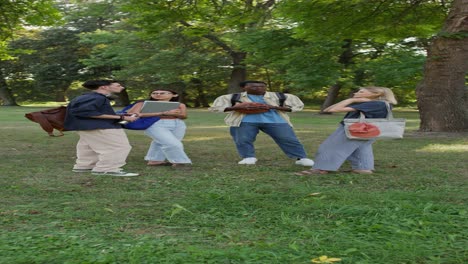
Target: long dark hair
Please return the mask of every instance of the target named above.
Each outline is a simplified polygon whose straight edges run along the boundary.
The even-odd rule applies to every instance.
[[[153,93],[151,92],[158,91],[165,91],[170,92],[175,95],[177,95],[176,97],[172,97],[169,101],[178,102],[179,100],[179,96],[178,92],[175,92],[177,91],[161,88],[163,89],[155,89],[151,91],[150,90],[149,96],[149,100],[155,101],[159,101],[156,99],[152,98],[151,94]]]

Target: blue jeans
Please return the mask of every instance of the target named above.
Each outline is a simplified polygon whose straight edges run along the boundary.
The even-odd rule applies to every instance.
[[[191,161],[184,151],[183,145],[181,141],[185,135],[186,127],[185,123],[179,119],[161,119],[145,130],[145,134],[153,139],[144,160],[153,161],[163,161],[167,160],[172,163],[191,163]]]
[[[303,146],[297,138],[291,126],[286,123],[244,123],[243,121],[239,127],[230,127],[230,133],[235,143],[238,153],[242,158],[255,157],[255,149],[253,143],[255,142],[257,134],[261,131],[269,135],[289,158],[303,158],[307,157],[306,153]]]

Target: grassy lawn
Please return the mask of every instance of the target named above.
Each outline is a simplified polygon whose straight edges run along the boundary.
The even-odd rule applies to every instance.
[[[72,173],[77,135],[72,131],[59,138],[49,137],[38,125],[24,118],[24,114],[44,107],[0,107],[0,200],[0,219],[2,227],[0,234],[0,263],[255,263],[311,263],[311,259],[324,255],[341,259],[341,263],[468,263],[468,189],[466,185],[468,173],[468,134],[441,134],[423,135],[416,132],[419,119],[416,111],[396,111],[395,116],[408,118],[407,138],[397,141],[380,141],[375,144],[376,173],[372,175],[358,175],[347,173],[317,176],[294,176],[293,172],[305,169],[286,157],[271,139],[261,133],[256,143],[259,162],[254,166],[237,165],[238,157],[223,120],[224,115],[211,113],[201,109],[189,110],[188,131],[184,141],[187,153],[195,163],[191,171],[177,171],[167,167],[147,167],[143,159],[150,142],[143,132],[127,131],[133,148],[125,170],[139,172],[141,177],[121,178]],[[313,110],[291,114],[297,133],[312,158],[319,145],[336,127],[342,115],[318,115]]]

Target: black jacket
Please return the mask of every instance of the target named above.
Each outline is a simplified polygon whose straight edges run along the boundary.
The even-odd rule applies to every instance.
[[[83,130],[106,129],[121,129],[122,127],[117,119],[107,119],[89,118],[92,116],[97,116],[105,114],[110,115],[117,115],[110,104],[110,100],[105,95],[94,92],[84,94],[75,98],[68,104],[67,109],[64,126],[65,126],[65,130]]]

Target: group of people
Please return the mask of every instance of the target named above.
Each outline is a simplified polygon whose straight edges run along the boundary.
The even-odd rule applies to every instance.
[[[182,141],[187,129],[183,119],[187,118],[186,106],[180,102],[178,109],[153,113],[141,113],[143,101],[138,102],[124,114],[116,114],[110,103],[110,95],[121,92],[124,88],[119,82],[111,80],[92,80],[84,83],[82,86],[93,91],[77,97],[68,104],[64,129],[77,131],[79,138],[76,148],[77,159],[73,168],[73,172],[90,172],[95,175],[126,176],[138,176],[138,173],[125,172],[122,168],[131,149],[127,136],[119,121],[134,122],[140,118],[157,116],[161,119],[145,130],[145,134],[153,140],[145,157],[148,166],[171,166],[175,168],[186,168],[193,164],[185,152]],[[266,83],[261,81],[245,81],[240,83],[241,93],[224,95],[216,98],[209,111],[227,113],[225,122],[230,128],[230,132],[240,158],[239,165],[254,165],[257,161],[254,144],[259,131],[268,134],[288,157],[295,160],[295,164],[312,168],[294,174],[302,176],[316,174],[325,174],[338,170],[346,160],[350,162],[354,173],[371,174],[374,169],[372,145],[375,140],[351,140],[346,137],[342,121],[335,131],[320,146],[315,156],[315,162],[308,158],[303,144],[299,141],[293,129],[287,113],[301,111],[305,105],[296,95],[268,92]],[[395,105],[396,101],[391,89],[381,87],[365,87],[354,93],[353,97],[342,101],[326,108],[324,112],[346,112],[345,118],[357,118],[361,112],[368,118],[385,118],[387,114],[386,102]],[[178,92],[166,89],[152,90],[147,100],[164,101],[178,101]]]
[[[64,126],[67,131],[76,130],[79,136],[79,140],[76,147],[76,161],[72,172],[90,172],[94,175],[125,176],[138,176],[139,173],[127,172],[122,169],[126,162],[131,146],[121,124],[122,121],[129,122],[134,122],[140,118],[158,116],[159,120],[146,129],[144,133],[153,139],[145,157],[148,166],[164,166],[169,165],[175,168],[190,166],[192,162],[185,152],[181,141],[185,135],[186,127],[183,119],[187,118],[187,113],[185,104],[179,104],[177,109],[162,112],[150,113],[141,113],[143,101],[137,102],[126,113],[118,114],[111,108],[110,97],[115,93],[120,93],[124,88],[119,82],[111,80],[91,80],[84,83],[82,86],[93,91],[75,98],[68,104]],[[163,101],[178,101],[178,95],[175,91],[160,89],[150,92],[148,100]]]

